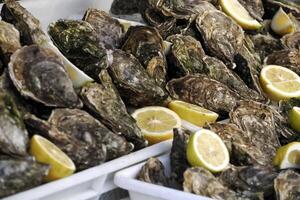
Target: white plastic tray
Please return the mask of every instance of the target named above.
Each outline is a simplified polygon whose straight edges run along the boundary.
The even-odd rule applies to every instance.
[[[129,191],[130,199],[133,200],[213,200],[210,198],[204,197],[173,189],[140,181],[136,179],[137,174],[138,174],[142,167],[145,163],[140,164],[136,165],[116,173],[114,180],[114,183],[121,188],[125,189]],[[166,174],[170,174],[170,164],[169,153],[158,158],[165,166]]]

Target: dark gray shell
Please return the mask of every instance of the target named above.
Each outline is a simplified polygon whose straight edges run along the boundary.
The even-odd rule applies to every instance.
[[[167,186],[168,184],[168,179],[166,175],[165,176],[164,168],[163,164],[156,158],[150,158],[142,168],[138,175],[137,174],[137,179],[145,182],[154,184],[158,185]]]
[[[152,78],[154,78],[157,83],[162,86],[165,86],[166,82],[167,68],[167,64],[164,52],[164,45],[163,40],[159,33],[155,28],[147,26],[131,26],[127,32],[125,36],[125,41],[121,49],[129,53],[130,53],[136,57],[144,67]]]
[[[167,85],[167,89],[172,97],[175,99],[179,99],[184,101],[198,105],[205,108],[216,112],[222,115],[225,115],[232,110],[235,105],[237,101],[241,100],[241,97],[235,92],[230,89],[225,85],[219,82],[209,78],[206,76],[198,74],[193,75],[189,75],[182,78],[176,79],[171,80]]]
[[[54,107],[68,107],[73,108],[78,107],[82,107],[82,103],[75,92],[72,82],[68,75],[60,58],[50,49],[41,47],[37,45],[30,45],[32,46],[27,46],[15,52],[12,56],[9,65],[9,74],[15,86],[22,95],[28,98],[30,98],[47,106]]]
[[[89,8],[86,12],[84,16],[83,20],[89,23],[94,29],[100,42],[104,44],[106,48],[112,49],[116,48],[120,46],[120,41],[124,31],[124,29],[121,23],[117,20],[112,18],[110,15],[103,11]]]
[[[293,32],[295,33],[288,34],[284,36],[281,38],[281,42],[285,48],[290,49],[296,49],[300,50],[300,32]]]
[[[274,182],[274,187],[276,194],[277,200],[299,200],[300,194],[300,177],[299,173],[295,172],[291,170],[287,170],[280,173]]]
[[[112,14],[119,15],[130,15],[138,12],[138,1],[136,0],[114,0],[111,6],[110,11]]]
[[[49,25],[48,33],[55,44],[59,49],[74,65],[78,67],[93,78],[97,79],[99,74],[101,70],[107,68],[108,62],[106,50],[101,43],[96,32],[93,28],[88,22],[76,20],[60,20],[56,22]]]
[[[205,46],[213,56],[215,56],[226,63],[231,63],[236,55],[243,44],[244,34],[243,29],[236,23],[222,12],[217,10],[212,10],[210,11],[206,11],[202,14],[197,17],[196,21],[196,25],[203,39]]]
[[[121,96],[125,103],[138,107],[143,107],[149,105],[162,105],[168,96],[166,92],[158,85],[156,84],[155,80],[150,77],[147,72],[142,66],[136,58],[130,54],[120,50],[115,50],[113,53],[113,61],[111,65],[108,69],[108,71]]]
[[[231,122],[236,124],[239,128],[246,132],[252,144],[253,144],[263,152],[269,156],[270,161],[276,153],[276,149],[280,147],[278,136],[276,130],[276,125],[274,116],[273,112],[267,105],[259,103],[252,101],[241,101],[236,105],[230,113],[230,118]]]
[[[25,117],[25,122],[28,128],[31,133],[38,133],[50,140],[52,142],[65,153],[68,155],[75,164],[78,171],[90,168],[101,164],[106,161],[107,157],[107,150],[105,145],[97,144],[91,142],[90,138],[84,138],[84,133],[81,133],[81,140],[73,136],[73,133],[69,134],[66,132],[59,131],[57,127],[51,125],[47,122],[40,119],[28,113]]]
[[[262,0],[239,0],[239,1],[254,19],[261,21],[264,14],[264,9]]]
[[[133,150],[133,145],[127,142],[123,137],[112,132],[97,120],[90,115],[84,111],[76,109],[54,109],[48,121],[51,125],[51,126],[55,127],[60,131],[65,133],[81,141],[83,141],[90,145],[96,146],[97,148],[101,149],[103,144],[106,146],[107,154],[107,160],[109,160],[125,155],[129,153]]]
[[[0,198],[2,198],[23,191],[30,189],[42,184],[45,176],[48,174],[49,168],[48,166],[40,164],[29,159],[14,159],[6,157],[1,157],[0,160]]]
[[[122,100],[111,79],[106,70],[103,70],[100,74],[99,78],[101,84],[93,83],[89,83],[82,88],[81,93],[81,97],[84,103],[87,107],[98,119],[115,133],[121,133],[126,139],[134,144],[136,149],[138,149],[146,146],[146,141],[143,139],[141,131],[136,124],[135,120],[128,114],[125,106]]]

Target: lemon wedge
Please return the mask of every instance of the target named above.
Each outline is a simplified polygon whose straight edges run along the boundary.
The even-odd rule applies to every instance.
[[[143,134],[145,139],[148,140],[149,144],[153,144],[158,143],[165,140],[172,139],[173,137],[173,129],[176,128],[180,128],[181,126],[181,119],[176,113],[169,109],[164,107],[150,106],[148,107],[142,108],[135,111],[132,115],[132,116],[136,121],[138,126],[141,130]]]
[[[204,108],[188,103],[182,101],[174,100],[176,101],[171,101],[168,106],[169,108],[178,114],[180,118],[184,120],[197,126],[202,127],[207,123],[211,123],[216,122],[217,118],[218,118],[218,114]]]
[[[293,32],[295,31],[295,25],[293,21],[290,18],[284,11],[281,7],[280,7],[276,14],[274,16],[271,23],[271,27],[274,32],[282,36]]]
[[[300,142],[293,142],[278,149],[275,157],[273,161],[273,164],[279,168],[282,169],[296,168],[300,169]]]
[[[287,99],[300,97],[300,77],[294,72],[287,68],[275,65],[268,65],[263,68],[260,75],[260,80],[262,87],[271,99],[279,101],[280,100],[285,100]]]
[[[63,178],[72,175],[75,171],[76,170],[75,165],[71,159],[54,144],[49,141],[46,139],[38,135],[34,135],[31,140],[30,151],[31,154],[35,157],[38,162],[50,165],[50,170],[48,175],[46,178],[47,181],[51,181]]]
[[[192,135],[188,143],[187,152],[187,158],[189,163],[194,167],[203,167],[214,173],[222,171],[228,166],[230,160],[228,151],[225,145],[219,136],[210,130],[202,129]]]
[[[237,1],[239,0],[220,0],[220,4],[225,13],[231,17],[243,28],[247,30],[255,30],[259,29],[262,25],[256,20],[250,16],[249,12]]]
[[[300,107],[293,107],[293,109],[289,111],[288,117],[289,119],[290,124],[293,129],[299,133],[300,133]]]

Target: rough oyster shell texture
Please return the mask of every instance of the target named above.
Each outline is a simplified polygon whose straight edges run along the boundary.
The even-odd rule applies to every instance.
[[[300,32],[293,32],[295,33],[288,34],[281,38],[281,41],[284,47],[290,49],[296,49],[300,50]]]
[[[277,200],[299,200],[300,196],[300,174],[291,170],[287,170],[282,172],[281,172],[275,180],[274,182],[274,186],[276,193]]]

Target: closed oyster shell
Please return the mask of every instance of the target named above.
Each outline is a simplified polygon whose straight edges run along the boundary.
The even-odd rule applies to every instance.
[[[216,10],[212,10],[210,11],[206,11],[198,16],[196,20],[196,25],[201,35],[204,42],[205,46],[213,56],[215,56],[226,63],[230,63],[233,62],[234,57],[242,46],[243,45],[244,33],[242,28],[230,18],[220,11]]]
[[[103,123],[115,133],[121,133],[126,139],[134,144],[136,149],[142,148],[146,146],[146,141],[143,139],[141,131],[136,124],[135,120],[128,114],[125,106],[122,100],[111,79],[106,70],[104,70],[100,73],[99,77],[101,84],[93,83],[89,83],[82,88],[81,93],[81,97],[84,103],[91,112]]]
[[[246,132],[252,144],[253,144],[263,152],[264,152],[267,157],[268,154],[271,164],[271,160],[275,155],[277,150],[280,146],[278,136],[276,130],[275,121],[273,112],[267,105],[259,103],[252,101],[241,101],[233,108],[229,115],[231,122],[236,124],[239,128]]]
[[[264,14],[264,8],[262,0],[239,0],[239,1],[245,8],[253,18],[257,20],[262,21],[262,18]]]
[[[48,174],[49,168],[48,166],[40,164],[29,159],[16,159],[5,157],[1,157],[0,160],[0,198],[2,198],[23,191],[30,189],[42,184],[45,176]]]
[[[96,9],[91,9],[91,8],[86,11],[83,20],[89,23],[94,29],[100,42],[104,44],[106,48],[112,49],[116,48],[120,46],[120,41],[124,31],[124,29],[121,23],[117,20],[112,18],[110,15],[103,11]]]
[[[167,64],[164,52],[164,45],[163,40],[159,33],[156,29],[152,27],[142,26],[131,26],[127,32],[125,36],[125,41],[121,49],[129,53],[130,53],[136,57],[144,67],[152,78],[154,78],[157,83],[162,86],[165,86],[166,82],[167,68]]]
[[[300,32],[293,32],[295,33],[288,34],[281,38],[281,42],[285,48],[290,49],[296,49],[300,50]]]
[[[137,177],[137,179],[145,182],[155,184],[157,185],[168,186],[168,179],[166,175],[165,176],[164,168],[163,164],[156,158],[150,158],[142,168]]]
[[[143,107],[149,105],[162,105],[168,96],[166,92],[150,77],[146,71],[141,65],[137,59],[132,55],[120,50],[115,50],[112,55],[113,55],[113,61],[108,70],[109,73],[121,96],[125,103],[138,107]]]
[[[68,107],[73,108],[78,107],[82,107],[82,103],[75,92],[72,82],[69,77],[60,58],[50,49],[41,47],[37,45],[32,45],[24,47],[13,54],[11,58],[11,62],[9,64],[9,74],[15,86],[23,96],[30,98],[47,106],[54,107]]]
[[[130,15],[138,12],[138,1],[136,0],[114,0],[111,6],[110,11],[112,14],[119,15]]]
[[[274,186],[276,194],[277,200],[299,200],[300,194],[300,177],[299,173],[297,173],[291,170],[287,170],[280,173],[274,182]]]
[[[129,153],[133,150],[133,144],[129,143],[121,136],[113,133],[97,120],[87,113],[83,111],[76,109],[54,109],[48,121],[52,127],[56,127],[60,131],[65,133],[81,141],[85,142],[89,145],[94,145],[100,149],[102,148],[102,144],[106,146],[107,154],[107,160],[109,160],[125,155]]]
[[[182,78],[176,79],[171,80],[167,85],[167,89],[173,98],[182,100],[191,103],[195,104],[208,109],[216,112],[224,116],[229,112],[230,112],[235,105],[237,101],[241,100],[241,97],[235,92],[230,89],[225,85],[217,81],[211,79],[204,75],[197,74],[193,75],[189,75]]]
[[[76,20],[60,20],[56,22],[49,25],[48,32],[51,38],[56,45],[59,49],[74,65],[78,67],[91,77],[97,79],[99,74],[101,70],[107,68],[108,64],[108,61],[106,49],[103,46],[98,38],[97,34],[93,28],[88,22]]]

